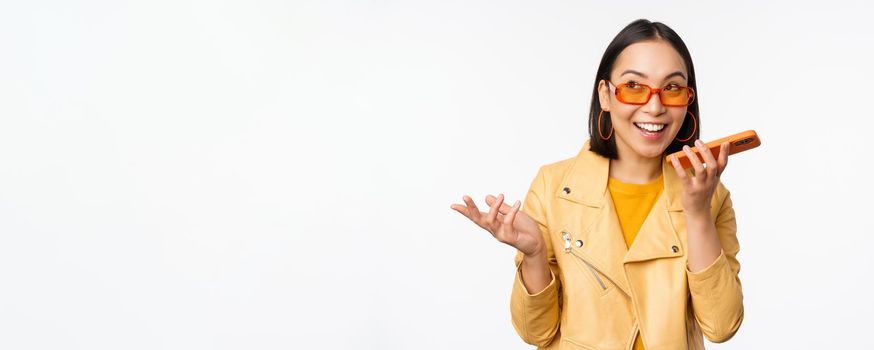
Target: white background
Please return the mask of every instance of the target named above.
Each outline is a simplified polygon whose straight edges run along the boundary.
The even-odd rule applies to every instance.
[[[722,5],[698,2],[414,1],[182,1],[5,1],[0,4],[0,349],[528,349],[512,328],[509,311],[514,251],[448,207],[467,193],[482,205],[485,194],[504,192],[509,202],[521,199],[540,165],[574,156],[587,138],[586,120],[596,68],[607,44],[627,23],[642,17],[668,24],[684,38],[696,65],[704,140],[754,128],[764,141],[761,148],[733,157],[722,179],[732,192],[737,217],[746,311],[743,326],[733,339],[710,349],[815,349],[872,348],[872,289],[871,152],[874,40],[869,23],[872,7],[861,2],[734,2]]]

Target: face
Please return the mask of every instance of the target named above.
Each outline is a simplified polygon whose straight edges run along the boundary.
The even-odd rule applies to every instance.
[[[617,58],[610,76],[611,85],[602,79],[598,86],[600,102],[603,110],[610,113],[619,158],[627,157],[632,152],[640,157],[653,158],[660,157],[677,135],[687,114],[687,107],[670,107],[662,105],[658,94],[653,94],[645,105],[634,105],[620,102],[615,95],[616,86],[630,82],[634,82],[647,85],[653,88],[663,88],[670,85],[688,86],[688,74],[682,58],[670,44],[661,40],[634,43],[625,48]],[[645,128],[662,130],[654,133],[644,130]]]

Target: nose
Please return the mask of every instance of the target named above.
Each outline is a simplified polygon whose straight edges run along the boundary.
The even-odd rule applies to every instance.
[[[661,104],[659,93],[653,92],[650,96],[649,100],[643,107],[644,111],[651,115],[656,116],[660,115],[665,112],[665,107]]]

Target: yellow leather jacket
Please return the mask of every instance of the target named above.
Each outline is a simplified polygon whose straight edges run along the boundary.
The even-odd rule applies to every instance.
[[[682,202],[683,185],[671,164],[663,160],[664,190],[649,214],[630,248],[626,246],[607,186],[610,160],[589,150],[589,139],[577,156],[542,166],[532,182],[524,200],[523,211],[537,221],[544,236],[552,279],[545,289],[533,295],[526,290],[521,280],[522,253],[518,252],[515,259],[517,269],[511,296],[512,324],[521,338],[539,349],[631,349],[638,329],[647,350],[674,349],[704,349],[703,336],[713,342],[725,342],[736,333],[743,319],[742,285],[738,275],[740,267],[735,255],[739,252],[734,211],[728,189],[720,181],[711,201],[711,209],[722,247],[721,255],[707,268],[694,273],[687,269],[687,234]]]

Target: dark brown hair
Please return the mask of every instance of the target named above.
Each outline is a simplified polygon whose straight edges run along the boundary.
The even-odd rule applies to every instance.
[[[602,110],[599,97],[598,84],[600,80],[609,80],[611,71],[618,56],[626,47],[638,42],[656,40],[662,40],[670,44],[681,56],[687,69],[688,77],[688,85],[694,89],[696,94],[693,103],[687,106],[687,110],[695,115],[697,123],[694,134],[687,142],[680,142],[674,139],[664,152],[665,155],[681,150],[684,143],[694,148],[694,141],[700,137],[701,123],[698,107],[700,96],[697,88],[694,69],[691,56],[685,44],[676,32],[663,23],[650,21],[645,19],[639,19],[630,23],[617,34],[604,52],[597,72],[592,96],[589,120],[590,150],[609,159],[618,159],[615,137],[611,137],[606,142],[599,137],[598,118]],[[694,126],[688,112],[678,133],[677,137],[684,139],[688,137]],[[612,125],[609,112],[604,111],[602,123],[603,134],[608,134]]]

